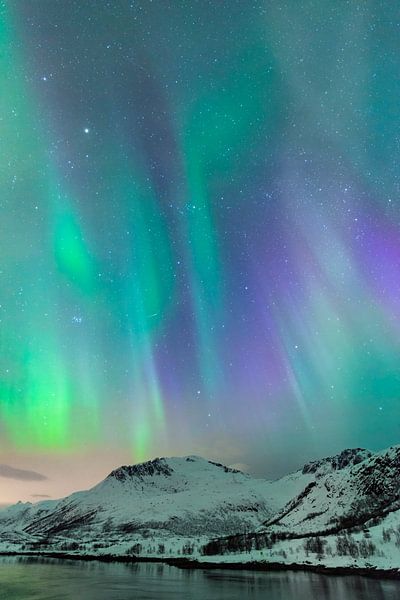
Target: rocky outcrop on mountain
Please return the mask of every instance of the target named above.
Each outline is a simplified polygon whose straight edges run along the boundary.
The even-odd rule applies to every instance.
[[[155,475],[160,475],[169,476],[172,474],[173,470],[164,458],[158,458],[141,464],[130,466],[122,466],[119,468],[112,471],[108,477],[110,478],[114,478],[120,481],[124,481],[130,478],[136,477],[142,480],[146,477],[151,477]]]
[[[341,470],[347,467],[353,466],[362,462],[374,454],[368,450],[360,448],[354,449],[346,449],[338,455],[310,462],[305,465],[302,470],[303,475],[311,473],[318,475],[322,475],[333,470]]]

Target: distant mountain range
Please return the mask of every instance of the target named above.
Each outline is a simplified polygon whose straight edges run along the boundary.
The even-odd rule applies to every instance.
[[[70,555],[127,558],[187,559],[216,564],[255,563],[262,565],[274,564],[319,567],[400,570],[400,445],[378,453],[358,448],[344,451],[339,455],[308,463],[301,470],[275,481],[254,478],[242,472],[196,456],[176,458],[160,458],[133,466],[124,466],[115,470],[104,480],[88,491],[77,492],[60,500],[47,500],[33,504],[20,503],[0,510],[0,553],[62,553]]]

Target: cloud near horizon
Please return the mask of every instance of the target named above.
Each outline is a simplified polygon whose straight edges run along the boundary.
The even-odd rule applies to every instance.
[[[39,498],[46,499],[51,498],[51,496],[47,494],[31,494],[31,497],[34,498]]]
[[[24,481],[43,481],[48,479],[46,476],[42,474],[35,471],[21,469],[17,468],[4,464],[0,464],[0,477]]]

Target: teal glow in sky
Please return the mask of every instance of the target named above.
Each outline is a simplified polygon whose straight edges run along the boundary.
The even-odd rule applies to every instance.
[[[399,62],[400,13],[391,2],[265,1],[253,0],[146,1],[2,0],[0,6],[0,442],[1,462],[42,472],[51,479],[34,483],[47,493],[58,494],[93,481],[121,462],[135,462],[159,455],[199,453],[228,463],[246,463],[255,471],[272,477],[297,467],[301,462],[352,446],[378,448],[399,442],[400,349]],[[12,482],[6,493],[0,488],[0,503],[28,494]]]

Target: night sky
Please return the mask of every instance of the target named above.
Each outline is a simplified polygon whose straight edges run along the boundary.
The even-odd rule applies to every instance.
[[[137,462],[161,455],[198,454],[230,464],[243,464],[256,474],[275,477],[294,469],[307,460],[356,446],[376,449],[400,442],[400,208],[399,204],[400,114],[400,8],[392,1],[270,0],[1,0],[0,34],[0,431],[0,503],[46,495],[57,496],[95,483],[119,464]]]

